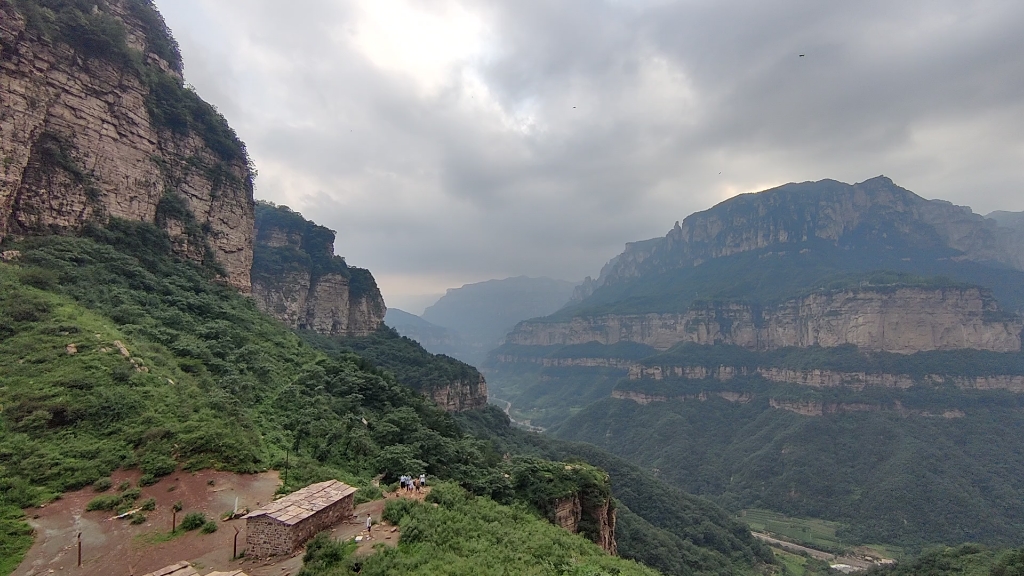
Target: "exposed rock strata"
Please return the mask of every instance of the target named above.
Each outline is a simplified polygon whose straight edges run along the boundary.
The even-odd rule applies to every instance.
[[[649,314],[578,317],[558,322],[530,321],[520,323],[505,341],[512,344],[548,346],[582,344],[593,342],[609,345],[622,341],[638,342],[663,351],[683,341],[701,344],[730,344],[760,351],[789,347],[831,347],[852,344],[865,350],[910,353],[932,350],[978,349],[999,352],[1020,351],[1023,323],[1019,316],[1001,313],[995,300],[980,288],[953,288],[927,289],[906,287],[898,288],[863,289],[816,293],[789,301],[770,309],[760,309],[737,303],[696,305],[683,314]]]
[[[488,395],[486,380],[481,374],[475,383],[464,380],[456,380],[445,386],[437,387],[430,391],[429,395],[434,402],[448,412],[461,412],[486,408]]]
[[[181,256],[205,261],[209,245],[213,259],[225,272],[227,282],[244,292],[249,290],[252,255],[253,204],[250,171],[245,160],[223,161],[196,133],[175,134],[155,126],[146,107],[147,89],[135,73],[100,59],[82,57],[66,45],[52,43],[31,30],[9,2],[0,0],[0,237],[79,230],[88,221],[104,222],[113,217],[164,225]],[[108,0],[105,10],[125,23],[130,46],[146,52],[145,60],[168,74],[178,74],[169,64],[145,49],[145,32],[118,0]],[[192,215],[183,223],[179,215],[158,220],[158,204],[170,194]]]
[[[334,256],[334,232],[305,220],[299,215],[284,208],[274,208],[261,205],[259,211],[272,210],[287,218],[294,226],[269,225],[263,217],[257,220],[256,235],[256,261],[253,268],[252,293],[259,309],[277,318],[292,328],[310,330],[325,335],[368,336],[381,326],[386,310],[382,296],[369,272],[361,269],[348,267],[342,258]],[[352,278],[359,278],[361,290],[357,292],[352,287]]]
[[[593,541],[606,551],[613,555],[617,554],[617,543],[615,539],[616,512],[612,505],[610,500],[605,500],[598,506],[588,509],[583,506],[578,495],[575,494],[569,497],[557,500],[554,507],[554,512],[550,520],[555,524],[574,534],[579,534],[581,522],[585,519],[594,527],[596,533],[591,535]]]

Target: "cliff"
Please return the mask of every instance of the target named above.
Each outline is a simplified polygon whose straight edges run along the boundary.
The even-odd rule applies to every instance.
[[[434,402],[448,412],[460,412],[481,409],[487,406],[488,393],[486,381],[483,375],[478,375],[477,379],[454,379],[444,385],[435,387],[427,392]]]
[[[582,504],[579,495],[575,494],[569,497],[560,499],[555,502],[553,517],[549,519],[555,524],[574,534],[579,534],[583,525],[589,525],[588,537],[611,555],[617,555],[617,543],[615,539],[616,513],[610,498],[586,507]]]
[[[686,313],[668,314],[662,313],[576,317],[560,321],[530,321],[521,323],[505,338],[508,344],[542,346],[582,344],[596,342],[607,345],[625,341],[646,344],[662,351],[682,342],[702,344],[731,344],[754,350],[771,350],[787,347],[834,347],[851,344],[867,350],[908,353],[932,350],[977,349],[1000,352],[1019,351],[1024,323],[1019,315],[1003,313],[989,293],[981,288],[953,286],[932,289],[919,287],[880,286],[817,292],[767,308],[738,303],[697,303]]]
[[[286,207],[279,207],[260,202],[256,210],[254,261],[252,271],[252,294],[259,308],[293,328],[313,331],[325,335],[366,336],[377,330],[383,322],[386,306],[373,277],[367,270],[349,267],[343,258],[334,255],[334,232],[310,222]]]
[[[156,224],[168,232],[179,255],[218,269],[228,283],[246,293],[250,287],[253,215],[252,176],[246,149],[221,115],[183,85],[178,48],[155,8],[147,0],[109,0],[83,12],[73,2],[52,11],[34,0],[0,1],[0,238],[76,231],[91,222],[102,224],[113,217]]]

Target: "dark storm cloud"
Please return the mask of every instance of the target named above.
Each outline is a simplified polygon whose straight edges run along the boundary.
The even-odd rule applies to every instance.
[[[792,181],[826,178],[857,181],[883,173],[920,194],[972,205],[981,213],[997,209],[1024,210],[1024,135],[1024,6],[1016,2],[837,2],[816,0],[715,2],[638,0],[484,1],[175,0],[159,3],[183,46],[187,78],[225,113],[248,144],[260,169],[257,196],[290,205],[338,232],[338,252],[375,272],[390,303],[471,281],[522,274],[578,279],[595,272],[627,242],[663,234],[675,221],[735,194]]]

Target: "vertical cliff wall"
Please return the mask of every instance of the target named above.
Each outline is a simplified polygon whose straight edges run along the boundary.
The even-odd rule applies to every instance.
[[[334,232],[311,222],[286,207],[278,207],[262,203],[256,208],[255,253],[252,271],[252,294],[259,308],[294,328],[311,330],[324,335],[367,336],[379,328],[386,312],[386,306],[373,277],[367,270],[349,267],[343,258],[334,255]]]
[[[161,17],[148,0],[106,0],[83,12],[72,2],[58,9],[46,8],[36,0],[0,0],[0,237],[73,232],[89,222],[103,223],[112,217],[154,223],[168,231],[179,255],[220,268],[227,282],[244,292],[250,289],[253,217],[252,176],[246,150],[221,115],[182,83],[180,54]]]

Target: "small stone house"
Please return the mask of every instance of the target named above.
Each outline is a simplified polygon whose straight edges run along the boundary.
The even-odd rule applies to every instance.
[[[335,480],[310,485],[246,515],[246,535],[247,555],[259,558],[290,554],[318,533],[335,525],[353,514],[355,488]]]

